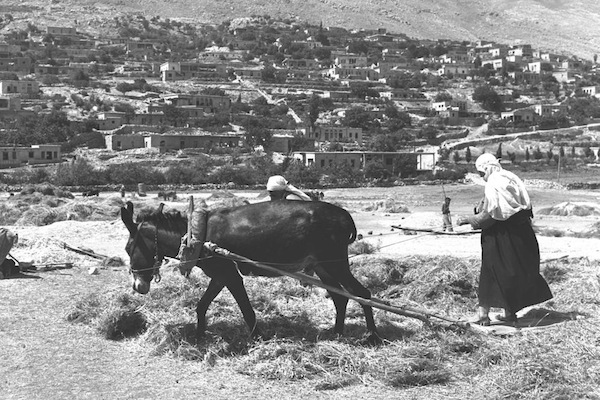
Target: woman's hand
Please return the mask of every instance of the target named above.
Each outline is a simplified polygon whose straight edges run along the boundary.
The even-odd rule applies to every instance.
[[[457,225],[460,225],[458,226],[469,224],[469,222],[468,218],[463,216],[459,216],[456,221]]]

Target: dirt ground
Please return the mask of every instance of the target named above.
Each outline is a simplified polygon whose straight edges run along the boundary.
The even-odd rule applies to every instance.
[[[64,317],[74,299],[99,288],[129,291],[129,277],[125,267],[100,267],[99,260],[64,249],[62,244],[88,249],[103,255],[120,257],[128,261],[124,248],[129,233],[118,217],[111,221],[78,222],[74,221],[59,222],[46,226],[12,226],[6,227],[19,235],[19,244],[10,251],[17,260],[42,265],[46,263],[73,262],[74,268],[31,273],[0,281],[0,397],[4,399],[107,399],[202,398],[229,399],[262,398],[287,392],[287,398],[348,398],[398,398],[398,393],[389,388],[382,388],[374,392],[372,386],[354,386],[326,394],[317,392],[306,382],[281,382],[259,381],[219,366],[208,370],[200,364],[151,355],[128,340],[116,342],[104,339],[89,327],[70,323]],[[356,222],[359,233],[369,242],[380,247],[379,252],[383,255],[400,258],[409,255],[451,255],[459,257],[476,258],[480,255],[479,234],[449,236],[423,233],[409,235],[391,226],[398,225],[409,228],[440,228],[442,199],[444,194],[452,198],[451,209],[453,216],[471,213],[482,193],[482,185],[455,185],[445,186],[412,186],[388,188],[340,189],[325,191],[325,200],[338,204],[350,210]],[[566,256],[600,259],[598,239],[580,239],[569,236],[558,237],[538,235],[543,260]],[[530,187],[530,194],[537,210],[567,202],[599,204],[600,192],[580,192]],[[582,217],[536,215],[535,224],[541,228],[559,228],[565,231],[581,232],[600,220],[598,215]],[[179,193],[180,200],[166,203],[167,207],[185,210],[188,193]],[[233,192],[252,201],[258,201],[261,192]],[[385,207],[386,203],[405,207],[404,212],[389,212]],[[154,194],[149,194],[146,203],[159,205],[159,201]],[[194,193],[195,198],[208,198],[211,193]],[[99,267],[99,274],[89,274],[92,267]],[[404,395],[415,398],[416,393],[409,390]]]

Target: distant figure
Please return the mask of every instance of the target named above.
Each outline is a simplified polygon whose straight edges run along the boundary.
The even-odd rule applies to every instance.
[[[271,201],[278,200],[298,200],[311,201],[311,198],[307,194],[288,183],[288,182],[284,177],[279,175],[269,177],[267,184],[267,190],[269,193]]]
[[[125,196],[125,186],[123,185],[121,185],[120,192],[122,198],[126,197]]]
[[[442,206],[443,225],[442,230],[444,231],[448,230],[448,232],[453,232],[453,228],[452,223],[450,212],[450,206],[451,198],[445,196],[445,200]]]
[[[88,197],[95,196],[99,197],[99,195],[100,191],[97,189],[93,189],[86,191],[82,192],[82,196],[84,197]]]

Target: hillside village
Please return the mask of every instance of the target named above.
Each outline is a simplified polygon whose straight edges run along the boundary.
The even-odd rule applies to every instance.
[[[149,183],[255,183],[268,173],[283,172],[307,183],[322,182],[323,175],[345,177],[336,184],[352,184],[361,179],[393,180],[431,174],[440,164],[452,168],[470,160],[485,149],[467,140],[523,132],[535,137],[549,131],[548,145],[501,146],[502,139],[489,140],[497,154],[509,162],[564,162],[569,158],[592,162],[598,157],[598,139],[594,124],[600,116],[600,76],[597,62],[537,50],[529,45],[510,46],[483,41],[418,40],[377,28],[372,31],[316,26],[296,20],[278,20],[262,15],[199,26],[157,17],[149,19],[138,14],[111,20],[113,36],[97,36],[78,26],[37,26],[33,20],[25,29],[10,29],[12,17],[6,13],[1,19],[4,34],[0,42],[0,168],[57,164],[76,159],[77,149],[94,149],[107,166],[125,154],[131,159],[155,160],[145,166],[160,170],[159,175],[140,172]],[[140,175],[131,177],[94,174],[76,177],[63,166],[61,184],[98,184],[140,180]],[[169,154],[193,170],[207,167],[213,172],[197,175],[165,161]],[[263,175],[248,177],[239,165],[244,156],[250,156],[248,165]],[[256,161],[261,154],[276,162]],[[221,157],[220,162],[206,160]]]

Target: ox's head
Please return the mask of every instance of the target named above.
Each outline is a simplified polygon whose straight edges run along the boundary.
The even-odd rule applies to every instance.
[[[150,289],[150,284],[153,279],[160,280],[160,276],[159,271],[161,259],[158,255],[157,246],[157,227],[150,223],[145,221],[137,223],[133,222],[133,203],[127,202],[126,206],[121,208],[121,218],[128,230],[130,235],[126,246],[126,250],[130,258],[130,272],[133,278],[133,289],[139,293],[144,294],[148,293]]]

